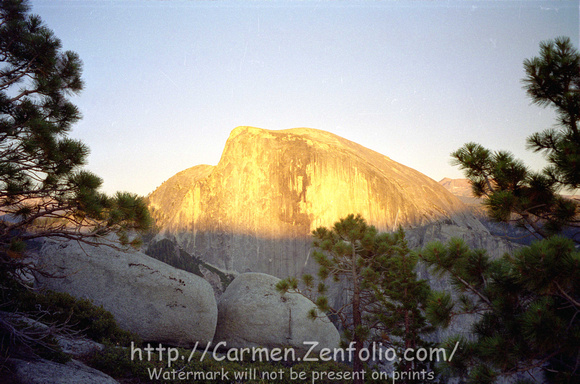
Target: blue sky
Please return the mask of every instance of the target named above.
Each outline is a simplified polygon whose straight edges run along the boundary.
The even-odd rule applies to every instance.
[[[579,1],[273,1],[150,1],[32,0],[32,12],[39,15],[63,42],[64,49],[76,51],[84,62],[85,90],[73,99],[83,113],[84,118],[71,133],[92,148],[87,168],[104,178],[104,190],[110,193],[120,190],[146,195],[178,171],[200,164],[217,164],[230,131],[241,124],[270,129],[309,127],[330,131],[379,152],[436,180],[462,177],[460,170],[450,165],[450,153],[471,140],[495,150],[507,149],[537,169],[544,165],[541,155],[525,151],[525,137],[555,124],[552,110],[531,105],[522,87],[523,60],[538,55],[540,41],[569,35],[577,48],[579,44]]]

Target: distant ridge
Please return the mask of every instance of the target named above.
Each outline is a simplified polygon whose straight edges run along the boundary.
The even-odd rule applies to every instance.
[[[455,179],[445,178],[441,180],[440,179],[439,183],[448,190],[456,196],[473,197],[471,185],[468,179]]]
[[[458,197],[462,202],[473,208],[480,210],[481,208],[481,199],[474,196],[473,194],[471,185],[468,179],[461,178],[457,179],[445,178],[441,180],[440,179],[439,183],[450,192],[454,195]]]

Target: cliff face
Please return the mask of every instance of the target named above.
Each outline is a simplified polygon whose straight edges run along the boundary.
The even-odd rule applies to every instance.
[[[370,223],[382,230],[391,230],[399,226],[416,227],[442,220],[464,228],[486,232],[481,223],[470,214],[462,202],[434,180],[383,155],[340,137],[324,131],[302,128],[278,131],[273,131],[249,127],[237,127],[230,135],[218,166],[197,166],[179,173],[165,182],[149,196],[150,207],[161,231],[160,237],[174,238],[186,251],[226,270],[264,272],[281,277],[302,272],[310,249],[310,232],[318,226],[331,226],[339,219],[351,213],[359,213]]]

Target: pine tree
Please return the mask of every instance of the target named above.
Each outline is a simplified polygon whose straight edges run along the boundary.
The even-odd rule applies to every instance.
[[[542,172],[533,172],[522,162],[506,151],[493,152],[476,143],[468,143],[453,153],[453,163],[463,169],[467,178],[471,181],[474,195],[483,198],[490,218],[503,222],[514,222],[528,229],[538,239],[545,238],[560,231],[566,227],[575,229],[572,239],[580,244],[580,223],[578,216],[580,210],[578,201],[562,197],[559,193],[563,190],[574,190],[580,186],[580,133],[578,127],[580,116],[580,54],[572,45],[569,38],[560,37],[540,44],[540,56],[524,61],[526,76],[523,80],[527,93],[536,105],[553,107],[558,115],[558,126],[532,135],[528,138],[528,148],[538,152],[544,153],[549,164]]]
[[[462,357],[457,356],[449,368],[453,373],[467,377],[474,383],[492,383],[500,376],[542,371],[546,382],[575,383],[580,381],[580,254],[577,248],[580,232],[576,229],[569,239],[556,234],[564,228],[578,228],[579,205],[577,200],[567,199],[558,194],[561,190],[578,188],[580,180],[580,135],[577,128],[580,115],[580,56],[568,38],[558,38],[540,44],[540,56],[524,61],[526,76],[524,83],[528,94],[537,105],[554,107],[558,114],[558,128],[534,134],[528,138],[528,148],[544,153],[550,165],[541,172],[532,172],[521,162],[505,151],[492,152],[475,143],[469,143],[452,154],[455,163],[461,167],[471,182],[475,196],[483,197],[490,218],[500,221],[513,221],[527,228],[541,241],[492,261],[483,250],[470,250],[461,240],[453,239],[445,245],[438,243],[431,244],[420,253],[421,258],[439,274],[450,277],[454,287],[462,293],[456,301],[442,292],[429,304],[428,316],[434,324],[447,325],[456,314],[469,313],[478,317],[472,328],[473,340],[462,340]],[[454,343],[459,338],[452,338],[448,343]]]
[[[369,319],[372,323],[374,338],[395,349],[398,356],[402,356],[407,349],[415,350],[432,345],[423,338],[436,330],[427,320],[425,314],[432,292],[427,281],[418,279],[416,271],[418,256],[409,250],[403,228],[394,233],[384,233],[377,236],[376,255],[370,259],[364,275],[364,286],[370,288],[376,309],[370,313]],[[421,362],[417,360],[409,361],[404,359],[394,364],[399,371],[418,372],[424,369],[433,369],[428,361]],[[400,382],[412,382],[407,379]]]
[[[82,91],[82,64],[77,54],[69,51],[62,52],[61,43],[37,16],[29,15],[27,3],[17,0],[5,0],[0,2],[0,211],[3,218],[0,222],[0,253],[5,260],[16,257],[24,248],[24,241],[40,237],[56,237],[89,242],[100,239],[113,232],[119,234],[121,243],[129,243],[129,231],[146,229],[152,223],[143,199],[128,193],[118,193],[112,198],[98,191],[103,181],[99,177],[83,169],[89,150],[85,144],[67,137],[74,123],[81,118],[79,110],[67,97]]]
[[[435,324],[448,325],[454,316],[465,314],[477,315],[477,322],[472,326],[473,339],[467,340],[454,337],[446,343],[453,344],[460,340],[462,356],[455,356],[454,361],[447,366],[453,374],[468,377],[470,382],[477,383],[493,382],[500,376],[508,376],[524,372],[533,373],[542,370],[546,381],[564,383],[578,382],[580,378],[580,268],[580,254],[570,239],[554,236],[523,248],[513,254],[494,260],[490,259],[484,250],[470,250],[461,239],[452,239],[446,244],[432,243],[419,253],[421,257],[439,276],[449,276],[455,289],[462,294],[454,301],[449,294],[439,293],[437,298],[431,301],[427,317]]]
[[[417,279],[415,271],[417,257],[409,252],[403,229],[393,233],[379,233],[374,226],[368,225],[360,215],[349,215],[339,221],[330,229],[323,227],[317,228],[313,233],[315,251],[313,257],[319,266],[317,279],[311,275],[302,276],[302,289],[297,278],[282,280],[278,285],[278,289],[282,292],[292,291],[301,293],[312,299],[317,307],[312,309],[310,316],[315,319],[321,313],[325,313],[337,319],[347,344],[354,343],[353,368],[354,372],[363,370],[363,362],[360,358],[360,352],[368,343],[373,341],[387,347],[392,347],[402,356],[405,348],[417,348],[429,344],[420,337],[432,331],[432,327],[425,320],[424,312],[430,293],[429,287],[426,281]],[[327,295],[329,284],[338,284],[347,294],[346,304],[339,308],[331,306]],[[405,362],[398,365],[398,369],[409,370],[417,369],[416,363]]]
[[[99,191],[102,182],[99,177],[84,169],[89,151],[86,145],[67,136],[73,126],[81,117],[79,110],[68,98],[82,91],[82,64],[77,53],[61,50],[61,42],[39,17],[28,14],[30,8],[24,0],[0,0],[0,308],[10,307],[21,284],[19,276],[35,267],[25,261],[27,243],[36,238],[58,238],[116,247],[130,245],[139,246],[139,237],[133,233],[149,228],[151,221],[145,200],[133,194],[120,192],[111,197]],[[5,342],[19,340],[25,344],[39,342],[39,333],[28,334],[0,312],[0,338],[2,342],[2,354],[7,352]]]
[[[527,139],[528,147],[536,152],[544,152],[550,165],[544,172],[550,179],[558,185],[574,189],[580,187],[580,133],[578,125],[580,118],[580,54],[572,45],[570,39],[566,37],[540,43],[540,56],[524,61],[524,67],[526,74],[524,82],[527,93],[535,104],[542,106],[551,106],[557,111],[559,129],[548,129],[540,133],[535,133]]]

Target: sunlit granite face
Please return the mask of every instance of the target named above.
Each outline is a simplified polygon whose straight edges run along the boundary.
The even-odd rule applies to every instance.
[[[231,132],[218,166],[201,165],[181,172],[169,179],[149,196],[150,207],[161,231],[160,236],[174,237],[184,249],[222,268],[239,271],[259,271],[282,277],[301,272],[308,257],[311,231],[319,226],[331,226],[339,219],[351,213],[358,213],[380,230],[394,230],[400,225],[407,227],[419,226],[443,219],[463,227],[484,230],[481,225],[458,199],[432,179],[383,155],[328,132],[304,128],[274,131],[250,127],[238,127]]]

